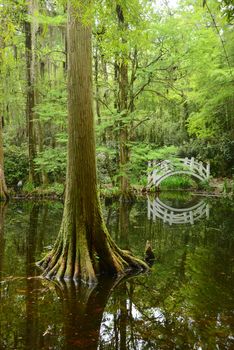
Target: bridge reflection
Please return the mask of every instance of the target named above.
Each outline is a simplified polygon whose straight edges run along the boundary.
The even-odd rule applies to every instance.
[[[193,225],[195,221],[205,217],[209,219],[209,204],[205,203],[203,199],[200,202],[193,206],[186,208],[175,208],[168,205],[163,202],[158,197],[152,201],[148,196],[148,219],[153,219],[153,221],[159,219],[166,223],[170,225],[175,224],[189,224]]]

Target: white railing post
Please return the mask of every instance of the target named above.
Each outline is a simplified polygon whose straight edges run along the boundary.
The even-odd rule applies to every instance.
[[[148,186],[150,184],[151,180],[152,177],[151,172],[149,169],[151,168],[151,161],[148,161],[148,177],[147,175]]]
[[[206,177],[209,178],[210,176],[210,162],[208,161],[206,165]]]
[[[157,171],[155,168],[153,171],[153,184],[155,185],[156,184],[157,176]]]
[[[199,162],[198,173],[203,177],[204,177],[204,173],[203,172],[204,168],[202,162]]]
[[[190,167],[191,172],[192,171],[194,167],[194,157],[191,158]]]

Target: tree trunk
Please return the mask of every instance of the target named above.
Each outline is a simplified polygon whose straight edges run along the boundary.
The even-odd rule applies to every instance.
[[[120,133],[119,137],[120,157],[119,162],[120,160],[120,183],[121,199],[128,199],[130,190],[129,188],[128,169],[127,170],[129,158],[128,137],[128,130],[126,124],[120,121]],[[118,79],[119,91],[118,96],[119,94],[118,103],[118,112],[122,114],[121,118],[125,118],[127,116],[128,102],[128,70],[127,59],[126,54],[123,53],[120,59]],[[127,25],[126,25],[122,8],[120,5],[116,5],[116,11],[119,25],[121,32],[127,29]],[[121,37],[122,43],[126,43],[126,39],[123,37]]]
[[[95,58],[94,56],[95,64],[95,96],[96,107],[97,121],[100,126],[101,123],[100,104],[99,101],[100,96],[99,89],[99,85],[98,78],[99,72],[98,55],[98,48],[96,44],[95,53]]]
[[[87,283],[97,282],[97,276],[101,274],[115,275],[125,273],[130,270],[147,268],[145,263],[134,257],[127,252],[119,249],[110,236],[106,228],[102,215],[97,189],[94,125],[92,91],[92,64],[91,41],[91,27],[82,23],[82,11],[90,2],[86,0],[81,0],[78,11],[72,6],[72,1],[68,2],[68,126],[68,158],[65,201],[63,217],[58,238],[53,249],[39,264],[44,270],[44,275],[48,278],[81,280]]]
[[[4,118],[0,113],[0,200],[4,200],[3,201],[8,199],[8,193],[6,184],[5,180],[4,169],[4,159],[3,140],[3,128]],[[5,45],[2,37],[0,35],[0,63],[2,63],[2,59],[1,51],[4,49]],[[0,78],[2,78],[1,75]],[[1,109],[0,112],[1,114]]]
[[[2,128],[3,130],[3,117],[0,116],[0,200],[4,201],[8,199],[9,198],[6,184],[5,180],[4,169],[4,160],[3,141],[3,133]]]
[[[36,156],[36,149],[34,121],[34,114],[33,109],[35,106],[35,70],[35,37],[36,33],[35,29],[35,25],[25,20],[25,43],[26,65],[27,87],[27,95],[26,114],[27,124],[28,142],[29,164],[29,182],[36,183],[36,179],[35,170],[34,160]],[[33,15],[34,11],[34,0],[30,0],[28,7],[28,11],[29,15]]]

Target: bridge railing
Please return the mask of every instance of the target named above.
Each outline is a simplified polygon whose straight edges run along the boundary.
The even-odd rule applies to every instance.
[[[190,158],[177,158],[172,161],[168,160],[164,160],[159,162],[157,160],[153,160],[148,162],[148,186],[152,186],[154,185],[158,186],[162,180],[163,180],[167,177],[171,176],[175,174],[188,174],[196,177],[202,181],[209,179],[210,175],[210,164],[209,162],[205,164],[200,161],[195,160],[194,157]]]

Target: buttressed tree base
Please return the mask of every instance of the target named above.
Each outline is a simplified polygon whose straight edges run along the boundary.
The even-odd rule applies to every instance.
[[[95,283],[99,274],[115,275],[127,273],[133,270],[139,270],[148,269],[146,264],[126,251],[121,250],[115,243],[110,236],[103,220],[97,188],[95,144],[92,92],[92,63],[91,40],[91,26],[81,22],[84,10],[90,2],[84,0],[79,3],[79,9],[73,7],[70,1],[68,5],[68,130],[68,157],[65,200],[63,217],[59,234],[53,250],[37,264],[44,269],[43,276],[54,279],[68,279],[81,280],[87,283]]]

